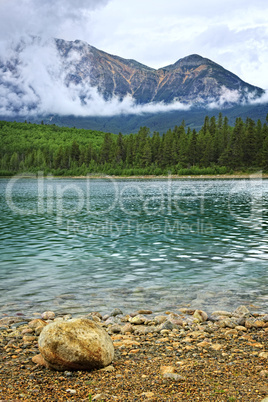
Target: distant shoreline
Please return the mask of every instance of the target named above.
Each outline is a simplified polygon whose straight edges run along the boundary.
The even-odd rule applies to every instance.
[[[268,179],[268,174],[257,175],[256,173],[254,174],[238,174],[228,175],[230,174],[222,175],[168,175],[170,176],[164,175],[160,175],[158,176],[154,175],[132,176],[127,176],[105,175],[100,175],[78,176],[53,176],[54,178],[67,179],[88,179],[86,178],[95,179],[105,179],[109,178],[116,179],[126,179],[128,180],[133,179],[140,180],[145,179],[157,180],[180,179],[204,179],[202,180],[211,179],[252,179],[257,178]]]
[[[53,179],[89,179],[87,178],[94,179],[113,179],[132,180],[130,179],[139,180],[162,180],[175,179],[181,180],[190,179],[188,180],[194,179],[194,180],[198,179],[202,180],[211,179],[217,180],[218,179],[225,179],[229,180],[234,179],[268,179],[268,173],[262,174],[254,173],[242,174],[236,173],[238,174],[209,175],[157,175],[121,176],[114,175],[96,174],[90,174],[86,176],[83,175],[79,176],[52,176]],[[39,176],[34,176],[34,172],[32,176],[20,174],[22,178],[37,179]],[[10,179],[20,176],[19,174],[12,176],[1,176],[0,179]]]

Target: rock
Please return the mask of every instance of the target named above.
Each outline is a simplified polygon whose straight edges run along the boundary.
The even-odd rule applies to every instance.
[[[176,368],[172,366],[160,366],[160,371],[162,374],[169,373],[174,373],[176,372]]]
[[[268,359],[268,352],[260,352],[259,355],[259,357],[266,359]]]
[[[128,332],[132,333],[134,331],[133,326],[129,323],[125,324],[122,328],[121,326],[121,333],[124,334]]]
[[[76,394],[77,391],[73,389],[70,389],[70,388],[66,390],[66,392],[72,394]]]
[[[40,327],[45,327],[47,324],[44,320],[40,319],[35,319],[31,321],[28,324],[29,327],[33,329],[37,329],[35,328],[42,326]]]
[[[186,314],[193,315],[195,311],[194,309],[186,308],[180,308],[179,311],[184,314]]]
[[[162,315],[158,315],[156,316],[155,316],[153,320],[156,324],[160,324],[164,323],[167,319],[167,317]]]
[[[116,317],[114,316],[120,315],[124,314],[123,313],[120,309],[116,308],[111,312],[111,316]]]
[[[254,322],[254,326],[257,328],[262,328],[266,326],[266,323],[262,320],[255,320]]]
[[[92,401],[103,401],[107,400],[107,398],[106,394],[102,393],[100,394],[96,394],[92,399]]]
[[[254,327],[254,323],[253,320],[247,319],[246,318],[244,326],[248,329],[252,329],[250,328]]]
[[[247,332],[247,328],[243,326],[239,325],[234,328],[238,331],[240,331]]]
[[[139,314],[146,315],[150,315],[153,313],[151,312],[153,311],[149,310],[143,309],[145,310],[140,310],[136,313]]]
[[[237,323],[234,323],[230,318],[226,318],[224,319],[219,321],[218,324],[221,328],[225,328],[226,327],[231,328],[235,328],[236,324]]]
[[[208,317],[207,313],[201,310],[195,310],[195,313],[194,311],[193,317],[197,319],[199,323],[200,322],[204,322],[207,321]]]
[[[236,315],[242,316],[250,313],[250,311],[243,305],[242,305],[237,308],[236,309],[233,313],[234,314],[238,314]]]
[[[47,311],[43,313],[42,312],[41,318],[44,320],[54,320],[55,316],[55,313],[51,311]]]
[[[48,364],[47,363],[41,354],[39,354],[34,356],[33,355],[32,361],[33,363],[46,367],[48,367]]]
[[[172,314],[169,314],[168,318],[168,322],[169,320],[172,324],[180,326],[183,326],[183,322],[181,318],[180,319],[179,315],[171,313]]]
[[[115,371],[115,370],[114,366],[110,365],[100,370],[107,372],[111,372]]]
[[[223,347],[223,345],[218,343],[211,345],[211,348],[216,351],[218,351],[222,349]]]
[[[166,321],[159,326],[160,331],[165,330],[167,330],[172,331],[174,327],[174,324],[173,324],[168,320]]]
[[[143,397],[146,397],[148,399],[153,398],[155,394],[154,393],[149,391],[150,392],[144,392],[140,395]]]
[[[121,329],[122,327],[118,324],[113,324],[115,325],[111,325],[109,328],[109,333],[121,333]]]
[[[224,316],[231,317],[232,315],[232,313],[227,311],[221,310],[217,311],[214,311],[212,314],[212,316]]]
[[[87,319],[72,319],[68,321],[54,322],[47,325],[40,334],[38,343],[40,352],[48,364],[50,368],[61,371],[68,370],[88,370],[105,367],[112,362],[114,355],[114,347],[111,339],[104,329],[96,323]]]
[[[129,321],[131,324],[140,325],[144,324],[147,320],[143,315],[137,315],[133,317],[131,317],[130,316]]]
[[[186,378],[178,374],[174,373],[166,373],[162,376],[166,379],[170,379],[174,381],[186,380],[184,379]]]
[[[230,329],[225,332],[225,334],[226,336],[231,335],[238,335],[238,331],[234,328],[235,329]]]

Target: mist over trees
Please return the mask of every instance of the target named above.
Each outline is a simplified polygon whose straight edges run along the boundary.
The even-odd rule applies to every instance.
[[[248,117],[244,122],[241,118],[237,118],[234,127],[230,126],[227,118],[220,113],[218,117],[205,117],[203,126],[198,132],[194,129],[186,128],[184,122],[165,133],[161,136],[158,132],[151,133],[147,127],[141,127],[138,134],[118,135],[96,131],[72,128],[60,127],[53,125],[23,123],[0,121],[0,172],[2,176],[15,174],[21,172],[35,172],[42,171],[56,175],[84,175],[98,173],[127,176],[135,175],[196,174],[220,174],[257,169],[268,170],[268,117],[263,125],[260,120],[256,122]]]

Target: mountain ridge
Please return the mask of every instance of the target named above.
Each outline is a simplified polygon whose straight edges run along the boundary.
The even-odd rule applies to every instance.
[[[167,124],[172,111],[172,122],[177,112],[180,117],[184,113],[190,119],[191,113],[196,116],[212,108],[226,110],[232,107],[232,117],[235,113],[234,108],[246,105],[250,108],[252,99],[260,98],[264,94],[265,90],[242,81],[239,77],[213,61],[197,54],[193,54],[179,59],[174,63],[157,69],[147,66],[133,59],[127,59],[107,53],[83,41],[68,41],[52,38],[48,42],[36,37],[31,37],[16,43],[0,60],[0,118],[10,119],[14,118],[35,121],[43,121],[63,120],[59,117],[68,116],[69,123],[75,117],[74,121],[86,118],[88,123],[105,119],[105,124],[114,121],[125,123],[129,115],[137,128],[138,122],[148,120],[145,115],[150,116],[150,124],[154,127],[154,115],[159,127],[159,119],[163,119]],[[124,115],[126,118],[116,118]],[[83,120],[83,126],[87,123]]]
[[[150,67],[140,63],[133,59],[125,59],[119,56],[112,55],[78,40],[69,42],[56,39],[58,50],[64,57],[71,51],[83,50],[83,56],[76,66],[76,72],[69,82],[77,83],[89,78],[92,86],[97,88],[98,92],[108,101],[113,96],[118,96],[120,100],[129,95],[139,104],[145,104],[151,102],[163,102],[167,104],[176,101],[186,104],[192,103],[197,104],[205,103],[211,99],[219,100],[224,90],[239,91],[237,95],[237,101],[245,99],[249,93],[257,98],[264,93],[263,89],[247,83],[231,72],[209,59],[196,54],[189,55],[178,60],[173,64],[156,69]]]

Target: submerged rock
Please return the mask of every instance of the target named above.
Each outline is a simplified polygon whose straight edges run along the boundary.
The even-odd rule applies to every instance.
[[[87,319],[70,319],[72,320],[55,322],[48,324],[43,330],[40,335],[38,343],[40,352],[50,368],[61,371],[68,370],[88,370],[100,368],[107,366],[112,362],[114,355],[114,347],[111,339],[104,329],[96,323]]]

